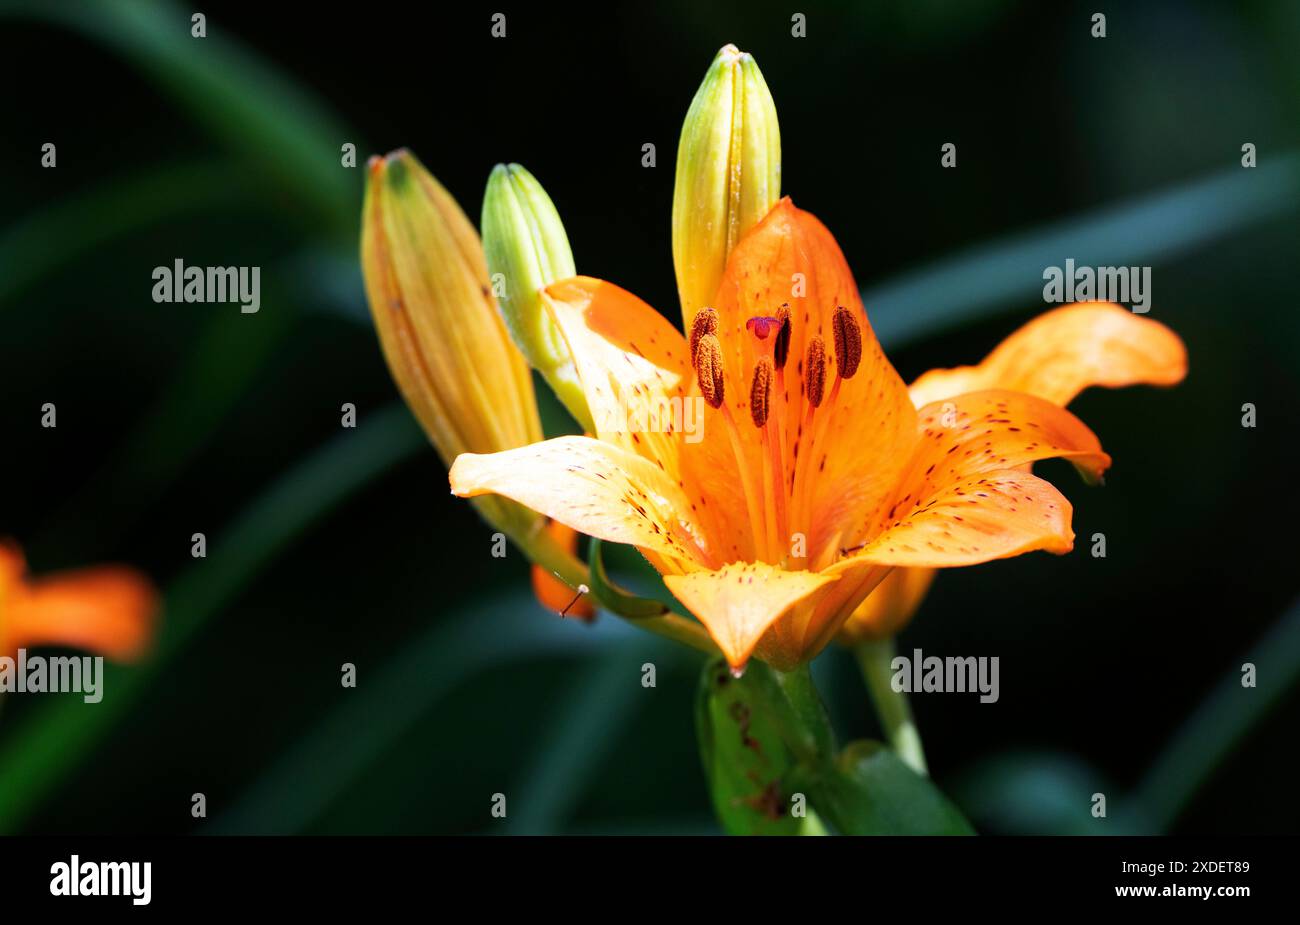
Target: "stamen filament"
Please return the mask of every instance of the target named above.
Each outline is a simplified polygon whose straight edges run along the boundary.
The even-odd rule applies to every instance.
[[[790,491],[792,514],[792,522],[796,531],[804,535],[805,563],[807,559],[807,543],[811,525],[805,511],[802,496],[803,473],[807,466],[807,451],[802,456],[796,455],[793,461],[790,485]],[[800,430],[804,434],[811,434],[816,420],[816,407],[810,404],[805,409]]]
[[[751,533],[755,548],[755,558],[762,556],[768,548],[768,541],[764,518],[760,516],[760,510],[737,425],[727,403],[723,402],[720,407],[728,429],[728,434],[740,476],[751,528]]]
[[[807,457],[803,475],[799,488],[801,495],[801,508],[808,522],[805,537],[810,537],[812,529],[814,482],[820,469],[817,460],[825,433],[829,425],[830,414],[838,397],[843,377],[838,373],[838,364],[835,380],[825,402],[827,412],[816,417],[809,443]],[[808,552],[811,559],[813,551],[809,548]]]
[[[766,454],[766,460],[764,478],[771,504],[771,511],[774,521],[771,527],[774,539],[778,545],[773,551],[773,563],[784,562],[788,557],[789,540],[786,491],[784,480],[784,469],[780,440],[771,432],[779,426],[773,418],[763,429],[762,437]]]
[[[788,467],[787,446],[787,408],[784,369],[778,368],[776,374],[776,389],[780,399],[777,404],[777,409],[775,425],[776,433],[775,447],[776,451],[776,482],[777,510],[780,533],[788,547],[791,540],[789,514],[789,484],[786,477]],[[781,557],[783,562],[787,557],[788,552]]]

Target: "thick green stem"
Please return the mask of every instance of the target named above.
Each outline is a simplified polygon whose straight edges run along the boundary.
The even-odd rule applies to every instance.
[[[833,761],[835,750],[835,739],[826,710],[813,682],[809,663],[805,663],[788,672],[773,670],[772,674],[783,694],[787,705],[785,715],[789,720],[791,727],[797,729],[802,741],[797,747],[792,744],[801,761],[812,766],[824,766]]]
[[[647,615],[639,606],[635,611],[621,607],[618,601],[601,598],[600,605],[640,628],[691,647],[710,655],[718,655],[719,651],[708,634],[700,624],[677,615],[665,608],[658,614]],[[591,588],[593,581],[586,565],[557,542],[546,531],[538,529],[524,536],[516,536],[516,542],[533,563],[550,571],[575,590],[581,587]]]
[[[819,771],[833,764],[835,748],[834,736],[823,704],[813,683],[808,664],[801,665],[788,672],[779,671],[761,662],[751,661],[745,670],[743,681],[756,698],[756,705],[775,726],[779,734],[798,762],[811,771]]]
[[[855,653],[885,734],[891,746],[906,763],[920,774],[929,775],[920,736],[914,721],[906,693],[895,691],[891,683],[892,661],[895,656],[894,641],[890,639],[864,642],[855,646]]]

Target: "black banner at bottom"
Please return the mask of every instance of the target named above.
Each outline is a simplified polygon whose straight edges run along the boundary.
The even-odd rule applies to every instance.
[[[1184,911],[1194,904],[1226,913],[1257,900],[1277,902],[1287,894],[1295,856],[1294,840],[1251,838],[808,838],[768,839],[591,837],[587,838],[321,837],[57,837],[10,837],[0,841],[0,880],[6,912],[37,907],[91,912],[162,910],[174,912],[259,909],[328,912],[402,910],[419,900],[479,902],[495,913],[511,907],[542,913],[558,904],[567,912],[610,913],[629,904],[658,909],[678,903],[746,908],[758,903],[765,915],[787,905],[806,914],[810,903],[835,896],[871,912],[979,904],[982,908],[1125,907]]]

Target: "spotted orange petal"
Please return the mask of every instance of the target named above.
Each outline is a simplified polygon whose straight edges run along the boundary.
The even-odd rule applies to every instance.
[[[787,571],[762,562],[729,564],[715,571],[698,571],[683,575],[665,575],[666,586],[704,625],[731,665],[739,669],[749,659],[759,641],[774,623],[797,608],[811,606],[829,585],[834,585],[836,577],[807,571]],[[790,658],[783,658],[774,651],[768,660],[777,665],[797,663],[802,652],[790,652]]]
[[[1038,550],[1062,553],[1072,550],[1071,505],[1051,484],[1023,470],[1005,469],[973,474],[951,481],[927,495],[923,504],[912,509],[852,556],[853,560],[893,566],[926,567],[950,567],[976,564]]]
[[[910,464],[906,488],[939,483],[950,477],[1000,468],[1009,468],[1049,458],[1068,458],[1088,479],[1096,481],[1110,464],[1110,457],[1102,451],[1098,438],[1074,414],[1051,402],[1023,392],[989,390],[967,394],[927,405],[917,414],[922,438]],[[923,488],[904,494],[903,501],[918,499]]]
[[[693,520],[707,537],[717,562],[752,555],[753,551],[735,459],[724,422],[704,404],[694,380],[688,346],[682,335],[651,306],[615,284],[588,277],[575,277],[552,284],[543,293],[544,302],[569,346],[599,438],[654,462],[691,499]]]
[[[1081,391],[1091,386],[1120,387],[1142,383],[1165,386],[1181,382],[1187,371],[1186,349],[1179,337],[1162,324],[1111,303],[1092,302],[1067,305],[1045,313],[1019,328],[976,366],[931,370],[911,385],[911,396],[918,406],[968,392],[994,388],[1028,392],[1060,405],[1066,405]]]
[[[701,544],[705,541],[691,517],[690,502],[679,487],[654,463],[623,448],[587,437],[567,436],[492,454],[463,454],[456,459],[448,475],[453,493],[466,498],[495,492],[585,534],[609,541],[632,544],[661,556],[677,570],[710,562]]]
[[[1023,393],[986,390],[931,404],[921,410],[922,440],[880,523],[865,528],[866,540],[843,551],[848,557],[829,567],[831,574],[871,567],[949,567],[975,564],[1040,549],[1062,553],[1072,548],[1071,505],[1054,487],[1025,470],[1031,461],[1058,456],[1066,458],[1087,475],[1098,478],[1110,462],[1093,433],[1067,411],[1043,399]],[[839,631],[842,622],[829,621],[819,639]]]

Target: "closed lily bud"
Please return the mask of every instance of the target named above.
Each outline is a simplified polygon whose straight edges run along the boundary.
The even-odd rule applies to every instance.
[[[482,222],[483,243],[494,292],[513,340],[530,364],[535,367],[582,428],[587,431],[595,430],[578,374],[567,345],[542,303],[540,291],[550,284],[576,275],[575,265],[565,230],[553,203],[538,181],[519,164],[497,165],[490,175],[483,203]]]
[[[685,330],[690,330],[693,316],[700,308],[713,303],[729,255],[743,235],[766,215],[780,198],[781,158],[778,122],[773,99],[753,57],[728,44],[718,52],[690,106],[679,142],[673,205],[672,248]]]
[[[383,158],[371,158],[364,206],[361,249],[366,292],[385,359],[404,398],[447,466],[461,453],[487,453],[516,448],[543,439],[529,366],[510,338],[492,296],[483,250],[475,229],[452,197],[408,150],[399,150]],[[490,523],[515,538],[541,528],[541,518],[533,511],[501,498],[482,498],[478,509]]]

